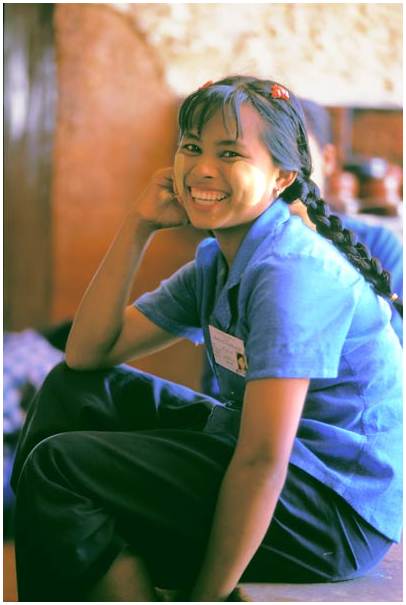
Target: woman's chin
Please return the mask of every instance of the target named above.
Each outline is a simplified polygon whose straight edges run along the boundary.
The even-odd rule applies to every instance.
[[[216,228],[213,224],[213,222],[196,219],[189,219],[191,224],[195,229],[205,231],[210,231]]]

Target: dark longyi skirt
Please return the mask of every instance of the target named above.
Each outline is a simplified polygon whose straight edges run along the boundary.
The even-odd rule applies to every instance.
[[[41,390],[32,402],[19,445],[12,480],[17,495],[16,518],[16,552],[19,599],[23,601],[83,601],[92,585],[106,572],[116,556],[125,548],[144,557],[156,586],[175,588],[192,586],[203,559],[220,485],[234,450],[238,417],[228,410],[212,409],[218,402],[201,394],[126,366],[120,366],[104,371],[74,371],[60,363],[48,376]],[[300,469],[290,464],[287,479],[267,534],[243,576],[242,581],[275,582],[317,582],[342,580],[364,574],[384,556],[391,543],[372,528],[340,497]]]

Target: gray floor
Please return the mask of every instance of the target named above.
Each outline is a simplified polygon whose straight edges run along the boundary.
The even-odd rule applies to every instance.
[[[242,587],[254,602],[402,602],[402,582],[403,578],[402,565],[402,544],[393,546],[382,563],[372,572],[368,576],[352,581],[327,584],[246,584]],[[14,560],[14,547],[12,543],[4,544],[3,553],[3,602],[17,601]]]
[[[244,590],[254,602],[392,602],[403,602],[403,593],[402,544],[393,546],[379,566],[367,576],[354,580],[343,582],[324,584],[244,584]]]

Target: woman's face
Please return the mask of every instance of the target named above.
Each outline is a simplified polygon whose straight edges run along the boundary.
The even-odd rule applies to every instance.
[[[273,162],[269,152],[259,136],[264,123],[256,110],[246,103],[241,108],[241,131],[238,140],[233,120],[229,120],[230,124],[225,125],[221,111],[216,112],[203,128],[199,138],[197,131],[186,132],[181,140],[175,156],[175,185],[179,201],[184,206],[190,221],[196,228],[210,230],[220,230],[252,222],[270,205],[277,195],[277,188],[282,189],[283,173]]]

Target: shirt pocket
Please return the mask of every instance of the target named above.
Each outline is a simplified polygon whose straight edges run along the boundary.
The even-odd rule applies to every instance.
[[[241,407],[244,398],[245,388],[245,378],[226,369],[216,364],[216,373],[218,380],[220,391],[220,398],[222,402],[234,404],[234,407]]]
[[[237,408],[233,408],[228,406],[218,405],[214,406],[203,430],[203,432],[213,434],[219,434],[227,436],[232,436],[236,439],[238,438],[241,416],[241,410]]]

